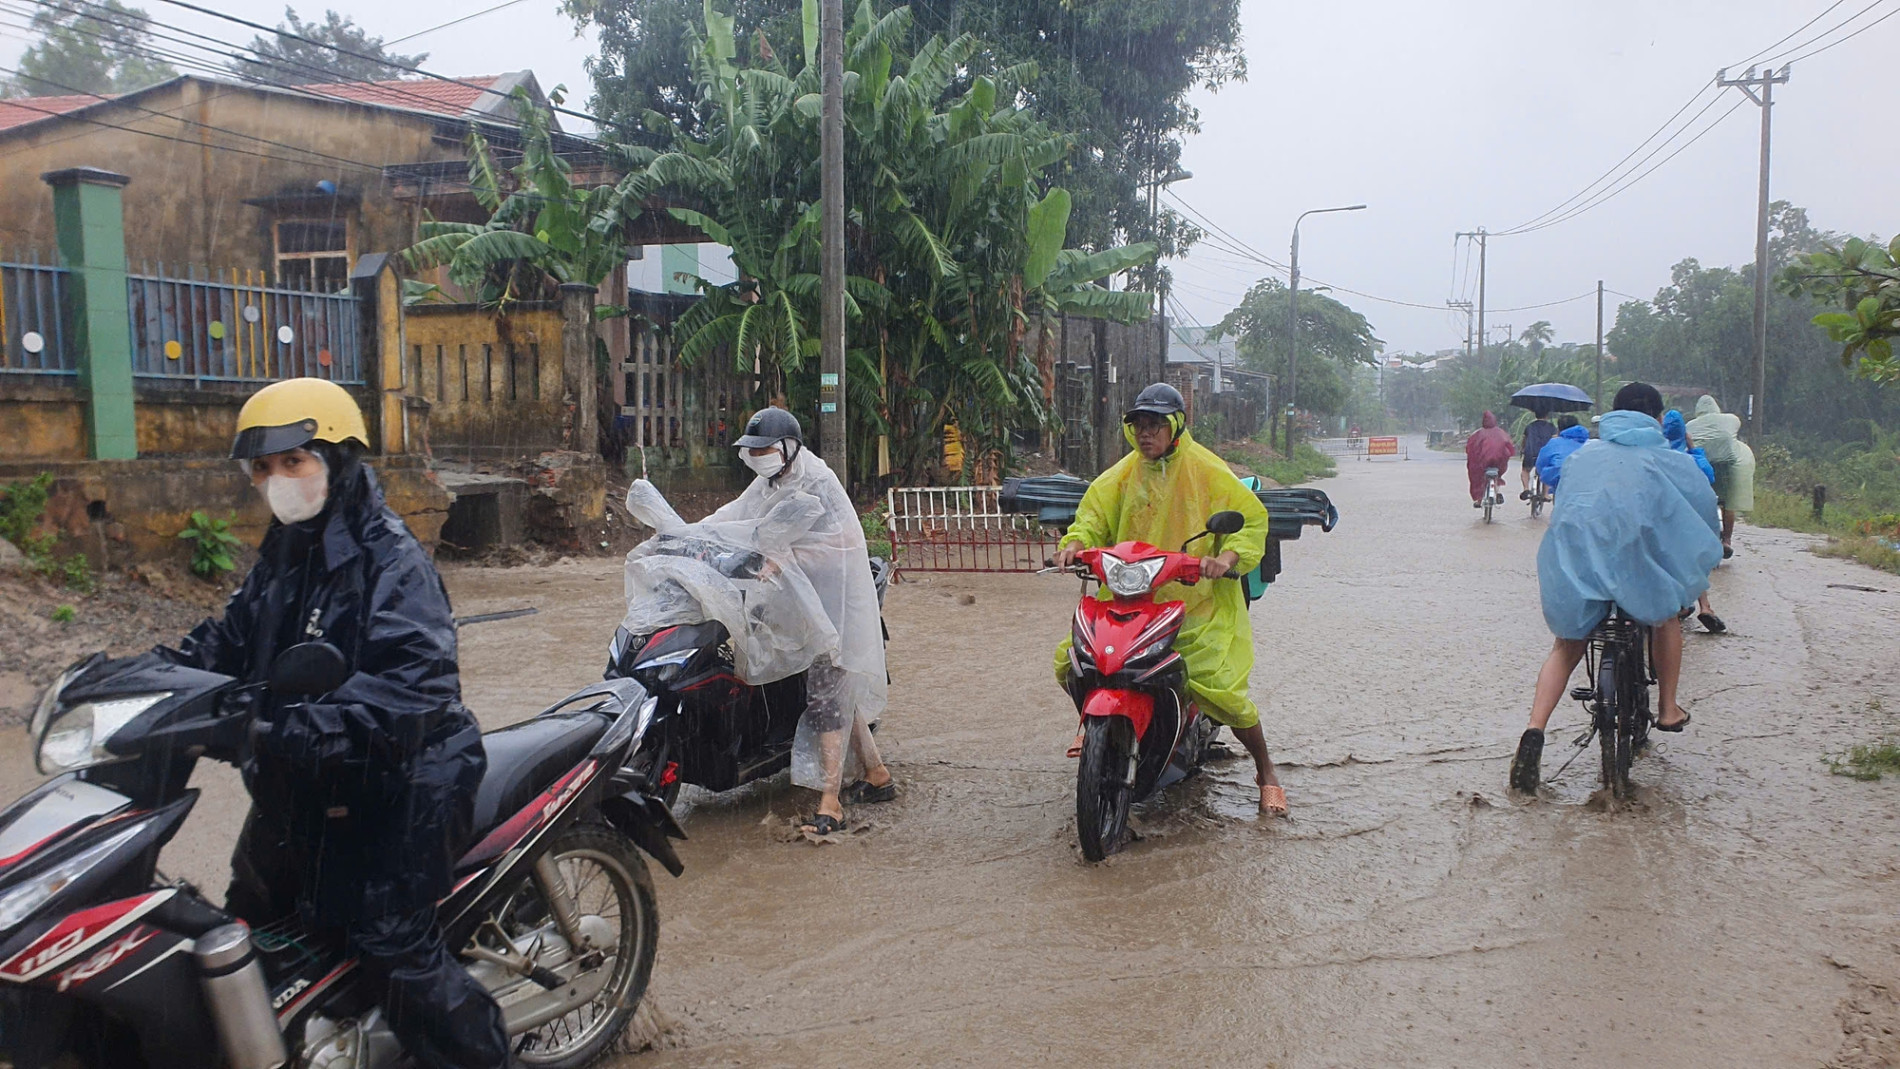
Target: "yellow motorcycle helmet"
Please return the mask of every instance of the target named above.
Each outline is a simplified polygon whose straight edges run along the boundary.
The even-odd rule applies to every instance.
[[[351,439],[367,450],[370,438],[358,402],[341,386],[331,381],[314,378],[293,378],[269,384],[250,397],[240,410],[231,458],[241,460],[285,452],[319,441],[340,445]]]

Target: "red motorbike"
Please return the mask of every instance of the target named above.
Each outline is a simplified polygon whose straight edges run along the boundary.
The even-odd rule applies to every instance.
[[[1185,615],[1182,602],[1157,602],[1153,593],[1167,583],[1197,584],[1202,579],[1200,557],[1185,552],[1197,539],[1235,534],[1245,524],[1241,513],[1223,510],[1208,519],[1205,531],[1173,552],[1135,541],[1079,552],[1072,570],[1083,578],[1083,596],[1073,621],[1070,691],[1082,719],[1083,745],[1077,779],[1076,815],[1083,856],[1093,863],[1118,850],[1127,837],[1129,807],[1196,771],[1221,725],[1202,714],[1187,692],[1185,660],[1172,649]],[[1089,581],[1108,587],[1112,601],[1090,595]]]

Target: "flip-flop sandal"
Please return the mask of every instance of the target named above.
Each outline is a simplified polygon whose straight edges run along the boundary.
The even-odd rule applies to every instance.
[[[1653,726],[1655,730],[1672,733],[1680,733],[1688,726],[1692,718],[1688,711],[1684,709],[1682,720],[1673,724],[1664,725],[1659,719]]]
[[[1078,732],[1075,737],[1071,745],[1066,752],[1066,757],[1070,759],[1080,759],[1084,748],[1086,736],[1084,732]]]
[[[1693,606],[1683,608],[1679,611],[1677,619],[1680,621],[1688,619],[1690,615],[1694,612]]]
[[[1708,632],[1714,634],[1724,633],[1726,629],[1725,623],[1714,613],[1699,613],[1697,619]]]
[[[812,817],[801,819],[798,826],[800,831],[806,834],[818,837],[827,837],[835,833],[847,830],[847,826],[842,818],[837,818],[824,814],[819,814]]]
[[[846,786],[841,793],[841,800],[850,804],[873,804],[893,801],[896,795],[896,787],[894,778],[883,785],[875,786],[865,780],[858,780]]]
[[[1734,552],[1732,545],[1724,545],[1722,555],[1723,559],[1733,558]]]
[[[1277,817],[1287,817],[1289,812],[1286,796],[1282,787],[1278,785],[1262,784],[1260,788],[1261,798],[1260,805],[1261,811]]]

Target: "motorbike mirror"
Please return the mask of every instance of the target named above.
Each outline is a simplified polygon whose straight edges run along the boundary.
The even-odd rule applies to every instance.
[[[1239,511],[1225,510],[1216,513],[1207,519],[1206,530],[1210,533],[1218,535],[1229,535],[1237,533],[1243,528],[1245,521],[1244,517]]]
[[[270,690],[281,696],[288,695],[311,696],[326,694],[340,687],[350,674],[344,655],[336,646],[324,642],[306,642],[292,646],[278,654],[273,662],[269,680]]]

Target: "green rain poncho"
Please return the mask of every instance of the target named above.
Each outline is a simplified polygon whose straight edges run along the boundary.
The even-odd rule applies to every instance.
[[[1173,450],[1157,462],[1146,460],[1138,451],[1130,452],[1091,483],[1061,544],[1100,548],[1133,539],[1172,551],[1203,530],[1209,516],[1223,510],[1239,511],[1247,521],[1240,533],[1220,539],[1217,549],[1204,540],[1190,549],[1206,556],[1232,549],[1238,556],[1237,574],[1255,569],[1264,553],[1269,514],[1257,497],[1243,486],[1224,461],[1180,429]],[[1185,619],[1174,647],[1187,664],[1188,688],[1205,713],[1234,730],[1258,725],[1259,713],[1246,688],[1254,657],[1251,629],[1241,582],[1222,580],[1193,585],[1167,584],[1154,593],[1158,602],[1179,601],[1185,604]],[[1057,679],[1067,685],[1070,641],[1065,638],[1055,654]]]

